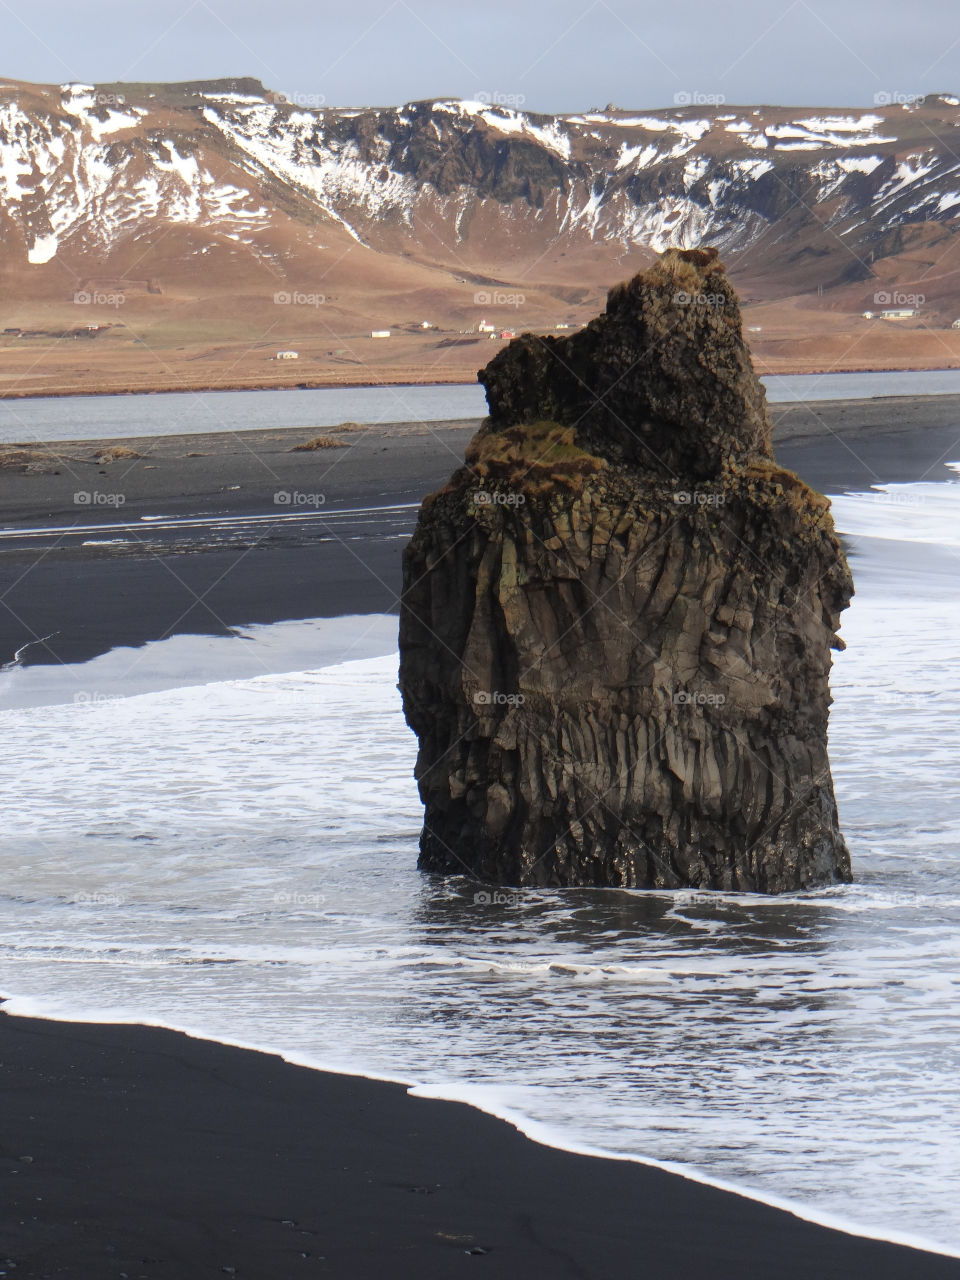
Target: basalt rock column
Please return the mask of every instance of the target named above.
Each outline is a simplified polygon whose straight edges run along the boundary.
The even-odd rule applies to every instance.
[[[508,885],[688,886],[778,892],[850,879],[849,857],[839,829],[826,745],[831,651],[853,585],[824,499],[774,462],[764,392],[751,367],[736,297],[713,250],[667,251],[652,268],[610,292],[605,312],[569,338],[521,336],[480,372],[491,411],[446,488],[426,499],[404,560],[400,678],[405,714],[420,743],[416,774],[425,810],[420,866]]]

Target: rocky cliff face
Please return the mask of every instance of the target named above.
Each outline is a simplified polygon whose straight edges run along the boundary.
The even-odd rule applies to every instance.
[[[420,739],[417,775],[425,811],[420,866],[510,885],[689,886],[779,892],[850,878],[849,856],[840,833],[826,749],[830,655],[853,585],[824,499],[774,462],[764,399],[743,342],[738,304],[714,250],[667,251],[654,267],[611,292],[605,313],[569,338],[517,338],[481,372],[491,413],[446,488],[426,500],[405,557],[400,680],[407,720]]]

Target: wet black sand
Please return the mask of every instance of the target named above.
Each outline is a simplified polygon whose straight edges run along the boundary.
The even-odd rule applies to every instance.
[[[132,645],[178,633],[226,634],[233,627],[289,619],[397,610],[401,551],[422,495],[441,486],[459,463],[475,422],[389,425],[326,433],[344,446],[310,452],[289,451],[315,433],[302,429],[128,441],[144,458],[99,464],[90,461],[98,442],[50,445],[38,475],[0,467],[0,530],[51,527],[59,531],[43,538],[0,539],[0,666],[25,646],[23,662],[82,662],[117,644]],[[946,462],[960,458],[960,395],[772,405],[778,459],[828,494],[885,482],[947,478]],[[220,525],[184,531],[149,527],[157,515],[216,517]],[[123,505],[77,504],[77,492],[123,497]],[[304,495],[307,505],[277,505],[278,492]],[[258,515],[268,519],[226,528],[228,520]],[[359,509],[397,506],[402,509],[372,517]],[[104,526],[94,533],[75,533],[74,526]],[[312,517],[299,522],[286,518],[299,510]],[[133,530],[109,530],[107,525],[127,522]]]
[[[6,1185],[0,1232],[0,1272],[18,1280],[222,1279],[275,1280],[326,1276],[346,1280],[444,1280],[480,1276],[502,1280],[615,1280],[630,1276],[646,1280],[853,1280],[945,1280],[960,1276],[960,1261],[830,1231],[759,1203],[633,1163],[578,1156],[532,1143],[506,1124],[463,1105],[410,1098],[403,1087],[294,1067],[280,1059],[151,1028],[57,1023],[0,1016],[0,1089],[4,1113],[0,1174]]]
[[[126,442],[148,456],[98,465],[87,461],[99,442],[50,445],[50,472],[28,475],[0,468],[0,531],[56,529],[50,536],[0,539],[0,666],[27,644],[23,662],[82,662],[116,645],[134,645],[180,633],[227,634],[232,627],[290,619],[395,611],[398,606],[401,552],[423,495],[441,486],[462,459],[475,422],[332,433],[344,447],[291,453],[291,446],[315,435],[309,429]],[[215,523],[201,528],[158,528],[161,516],[209,518]],[[74,494],[100,495],[104,502],[76,503]],[[94,524],[97,531],[73,532]]]

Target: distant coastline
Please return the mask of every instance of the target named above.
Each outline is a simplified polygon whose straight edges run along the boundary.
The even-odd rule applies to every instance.
[[[260,380],[243,382],[227,380],[220,382],[207,379],[179,382],[175,385],[160,383],[106,385],[94,388],[77,385],[47,388],[13,389],[0,390],[0,402],[10,400],[83,397],[154,395],[185,393],[299,390],[343,390],[385,387],[476,386],[476,378],[457,376],[444,377],[440,372],[432,371],[429,377],[336,378],[282,379],[271,381]],[[822,367],[801,364],[782,368],[758,370],[760,377],[836,376],[849,374],[934,373],[960,371],[960,365],[859,366],[850,368]]]
[[[175,385],[162,385],[158,384],[109,386],[96,388],[78,387],[0,391],[0,401],[43,398],[155,395],[186,393],[300,390],[343,390],[385,387],[462,386],[475,385],[476,379],[435,375],[428,378],[331,379],[291,380],[271,382],[261,381],[239,383],[203,380],[196,383],[182,382]]]

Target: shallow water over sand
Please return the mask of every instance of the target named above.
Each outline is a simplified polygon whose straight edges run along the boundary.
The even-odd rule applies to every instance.
[[[27,705],[0,713],[7,750],[0,763],[5,802],[0,851],[0,987],[22,1012],[151,1020],[286,1051],[320,1065],[403,1078],[545,1126],[552,1139],[668,1161],[894,1235],[914,1234],[960,1250],[960,1107],[960,850],[959,483],[906,485],[834,500],[837,525],[849,535],[858,593],[842,624],[848,650],[836,658],[830,744],[840,809],[858,880],[854,886],[778,899],[691,892],[566,891],[493,895],[473,883],[431,881],[415,871],[420,810],[411,776],[415,744],[400,714],[391,620],[276,626],[190,654],[184,637],[40,676],[28,670],[0,674],[0,691]],[[201,657],[218,682],[186,685]],[[304,672],[302,655],[313,647],[328,666]]]
[[[424,422],[482,418],[487,412],[483,389],[480,385],[387,386],[221,392],[178,392],[116,396],[37,397],[0,400],[0,443],[95,439],[152,438],[165,435],[254,430],[287,427],[329,427],[348,421],[365,423]],[[763,379],[770,402],[960,393],[960,370],[797,375],[775,375]]]

